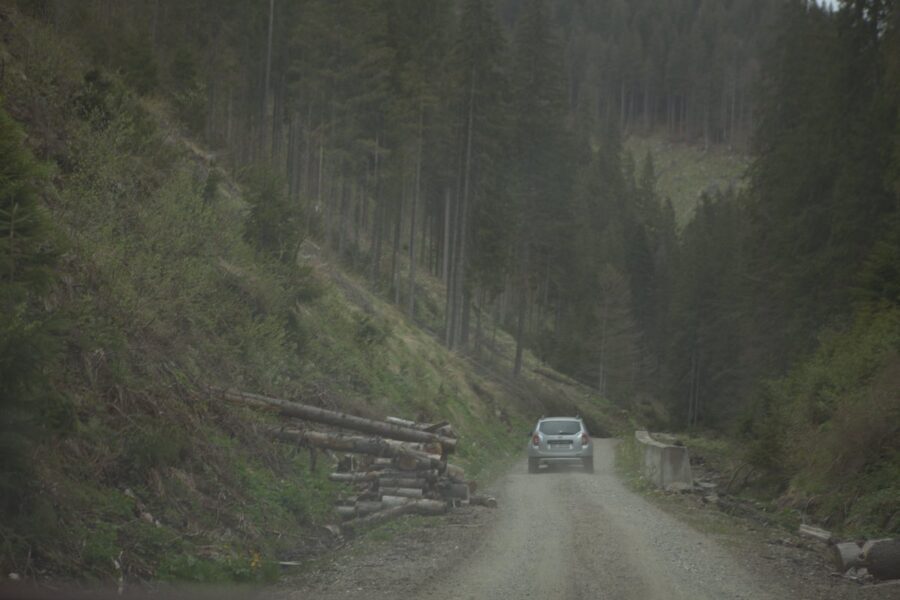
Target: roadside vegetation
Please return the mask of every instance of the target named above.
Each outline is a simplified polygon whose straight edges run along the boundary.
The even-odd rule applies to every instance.
[[[308,558],[335,543],[324,525],[335,520],[330,508],[339,489],[327,480],[327,464],[312,470],[306,450],[274,445],[256,431],[266,418],[205,395],[206,384],[272,394],[373,416],[395,415],[452,420],[465,441],[457,460],[475,477],[522,448],[531,411],[539,412],[546,397],[590,404],[592,395],[579,388],[537,378],[512,384],[487,366],[477,371],[352,275],[344,275],[328,253],[309,240],[296,261],[303,226],[276,175],[262,168],[226,170],[183,131],[183,109],[159,97],[142,97],[128,70],[124,75],[97,66],[77,42],[7,6],[2,8],[4,92],[0,124],[0,229],[5,243],[0,244],[0,381],[2,386],[0,566],[19,577],[111,583],[117,581],[267,582],[279,577],[277,560]]]

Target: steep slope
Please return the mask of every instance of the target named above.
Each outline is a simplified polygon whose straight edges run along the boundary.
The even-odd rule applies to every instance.
[[[37,184],[54,225],[59,253],[52,287],[32,308],[54,321],[58,351],[36,365],[55,397],[52,415],[34,404],[28,418],[37,425],[23,452],[27,459],[4,475],[18,481],[17,495],[5,504],[0,523],[0,568],[27,578],[138,582],[152,579],[261,581],[277,577],[274,558],[304,558],[326,549],[333,541],[322,525],[334,519],[329,509],[335,492],[321,467],[313,472],[305,453],[271,444],[257,432],[265,417],[203,395],[203,385],[214,384],[292,398],[370,416],[395,415],[453,420],[463,439],[460,461],[474,476],[519,450],[531,419],[544,410],[582,411],[600,431],[614,429],[624,418],[588,391],[545,369],[513,381],[507,377],[512,342],[501,333],[493,357],[480,362],[452,353],[307,239],[296,261],[276,259],[248,243],[245,228],[253,183],[240,185],[171,123],[164,102],[136,97],[115,75],[102,72],[54,31],[5,8],[0,11],[0,56],[5,66],[3,108],[26,130],[28,150],[48,166]],[[427,284],[440,295],[439,281]]]

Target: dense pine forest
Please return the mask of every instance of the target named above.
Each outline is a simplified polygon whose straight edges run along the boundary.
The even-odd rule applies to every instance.
[[[39,440],[85,434],[78,399],[58,385],[75,366],[74,339],[106,339],[107,353],[135,357],[134,338],[170,339],[156,358],[184,345],[190,365],[167,364],[168,373],[199,373],[216,362],[253,364],[260,386],[292,386],[308,374],[268,362],[265,344],[289,344],[301,356],[315,344],[302,306],[324,292],[296,262],[304,247],[317,246],[448,349],[488,364],[502,355],[500,337],[516,341],[503,370],[520,377],[529,353],[629,412],[639,425],[725,434],[739,440],[748,463],[774,494],[807,499],[822,518],[872,531],[900,532],[900,51],[900,10],[892,0],[843,0],[833,9],[802,0],[266,0],[83,0],[19,0],[1,10],[31,27],[0,64],[24,64],[22,80],[0,75],[4,105],[0,121],[0,392],[2,399],[4,512],[22,511],[17,475],[27,469]],[[742,186],[701,196],[688,224],[678,226],[671,202],[658,191],[655,157],[627,153],[624,142],[635,133],[704,147],[723,146],[752,158]],[[236,334],[218,360],[190,336],[231,329],[240,301],[253,306],[240,331],[261,344],[250,353]],[[206,208],[229,207],[231,180],[244,190],[238,234],[226,229]],[[193,140],[192,166],[171,180],[175,160],[163,150],[166,134]],[[120,241],[125,256],[148,261],[139,269],[113,267],[114,258],[79,236]],[[176,453],[132,451],[125,471],[182,459]],[[118,335],[106,308],[143,319],[133,337]],[[112,359],[83,343],[90,376],[129,381],[96,366]],[[164,316],[151,310],[150,282],[158,295],[189,293]],[[204,261],[217,261],[231,281],[203,288]],[[41,55],[49,35],[86,57]],[[59,310],[62,288],[91,304],[90,311]],[[146,197],[189,198],[177,213],[166,214]],[[185,236],[182,247],[155,246],[150,238],[178,229]],[[265,276],[220,258],[234,254],[265,265]],[[364,346],[384,333],[364,322],[358,341]],[[97,268],[72,267],[78,253],[91,254]],[[84,285],[100,291],[89,300],[76,293]],[[164,134],[152,124],[160,119],[178,133]],[[245,289],[262,277],[260,293]],[[78,76],[65,81],[54,69]]]

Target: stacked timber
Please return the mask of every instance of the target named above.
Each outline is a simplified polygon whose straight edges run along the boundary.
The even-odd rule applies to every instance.
[[[860,574],[869,574],[880,580],[900,580],[900,539],[885,538],[858,542],[841,542],[832,546],[832,559],[838,571],[853,579],[859,578]]]
[[[362,525],[378,523],[404,514],[439,515],[454,507],[468,504],[497,507],[495,498],[475,495],[476,482],[466,480],[464,469],[449,462],[449,457],[457,448],[459,438],[449,422],[421,423],[392,416],[380,421],[275,398],[230,390],[210,388],[209,392],[223,396],[227,400],[274,412],[287,419],[314,423],[352,432],[312,430],[297,424],[271,428],[266,432],[275,440],[310,449],[313,457],[318,450],[330,452],[336,459],[337,470],[329,475],[330,480],[346,485],[346,492],[337,503],[336,512],[343,521],[342,529],[350,531]],[[349,455],[350,461],[340,455]]]

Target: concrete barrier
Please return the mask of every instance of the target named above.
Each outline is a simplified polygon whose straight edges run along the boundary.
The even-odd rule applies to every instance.
[[[665,489],[687,489],[693,486],[693,481],[687,447],[665,444],[656,440],[646,431],[635,431],[635,437],[643,453],[643,475],[656,486]]]

